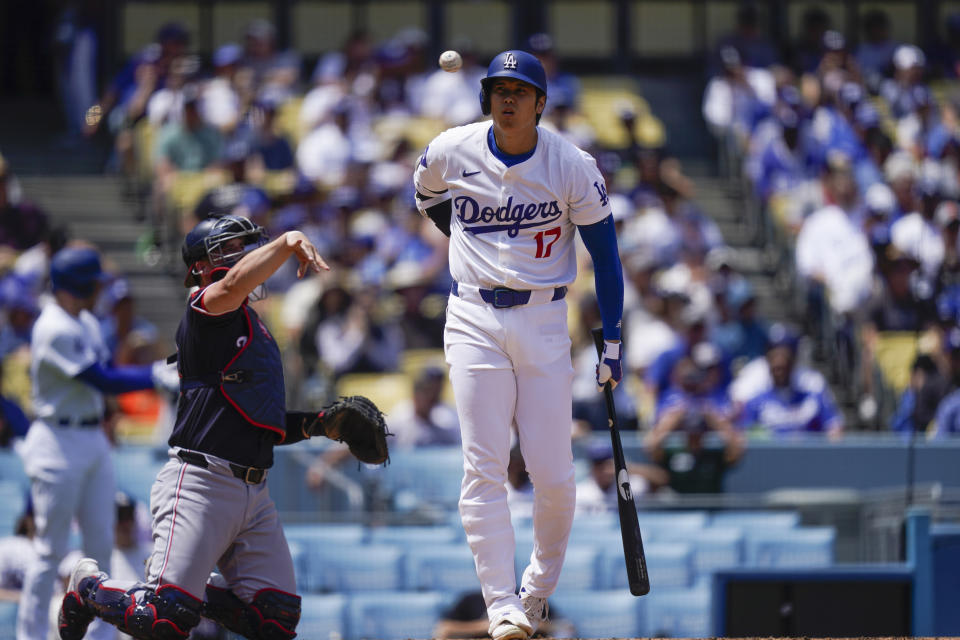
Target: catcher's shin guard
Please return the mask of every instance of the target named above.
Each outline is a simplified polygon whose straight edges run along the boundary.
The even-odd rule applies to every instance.
[[[200,622],[202,602],[185,591],[173,585],[162,585],[155,591],[142,585],[126,590],[111,588],[109,580],[99,585],[90,595],[91,604],[99,616],[122,631],[140,640],[181,640],[187,638],[193,628]]]
[[[257,592],[250,604],[245,604],[231,590],[207,583],[203,614],[229,630],[251,640],[289,640],[296,637],[295,631],[301,614],[301,598],[296,595],[273,589],[263,589]]]

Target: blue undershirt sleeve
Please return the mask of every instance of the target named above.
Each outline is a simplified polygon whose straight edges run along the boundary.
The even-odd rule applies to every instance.
[[[116,394],[139,390],[154,388],[151,372],[151,365],[141,365],[117,367],[104,366],[98,362],[77,374],[77,378],[104,393]]]
[[[622,267],[620,260],[613,218],[610,214],[606,219],[596,223],[577,227],[594,265],[595,286],[603,327],[603,336],[605,340],[621,340],[621,319],[623,310],[624,286]]]

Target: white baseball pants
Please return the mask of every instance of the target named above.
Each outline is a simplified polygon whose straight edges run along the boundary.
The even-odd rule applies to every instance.
[[[566,321],[567,307],[565,300],[503,309],[450,296],[445,329],[445,351],[462,431],[464,468],[459,509],[491,621],[522,608],[516,590],[514,559],[515,543],[505,487],[512,427],[516,427],[521,448],[534,489],[533,525],[535,546],[523,579],[527,591],[538,597],[550,596],[557,585],[574,516],[575,500],[575,475],[571,445],[573,371],[570,353],[571,343]]]

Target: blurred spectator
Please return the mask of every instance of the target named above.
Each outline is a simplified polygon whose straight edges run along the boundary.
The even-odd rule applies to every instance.
[[[134,295],[129,282],[126,278],[117,276],[113,278],[100,294],[97,307],[97,315],[100,321],[100,328],[104,343],[110,352],[113,360],[118,364],[129,364],[133,363],[127,354],[122,353],[122,346],[129,335],[136,332],[147,342],[157,344],[158,334],[156,327],[138,312]],[[163,356],[158,353],[144,363],[148,363]]]
[[[756,429],[766,434],[778,437],[811,432],[821,432],[836,440],[843,435],[844,421],[835,404],[831,393],[822,377],[796,375],[797,345],[796,336],[784,332],[777,342],[772,343],[765,355],[770,374],[771,388],[746,402],[740,421],[741,426],[748,429]]]
[[[655,285],[653,276],[656,272],[656,263],[650,251],[641,250],[624,257],[623,261],[626,289],[637,297],[632,305],[625,302],[623,322],[625,353],[624,361],[629,370],[642,378],[646,370],[661,353],[677,345],[680,338],[670,322],[670,302],[668,298],[672,297],[674,306],[682,306],[686,298],[679,292],[660,291]]]
[[[576,484],[576,506],[577,514],[587,516],[591,514],[608,513],[616,513],[618,509],[618,490],[620,481],[616,473],[611,444],[604,442],[596,442],[588,449],[588,458],[590,462],[590,475]],[[627,468],[632,496],[637,497],[652,493],[668,483],[668,474],[661,468],[653,465],[628,463]]]
[[[782,323],[774,323],[770,328],[768,334],[768,350],[777,347],[784,346],[789,348],[793,354],[791,374],[791,386],[816,392],[827,388],[827,381],[820,372],[805,365],[801,360],[800,354],[801,336],[797,330]],[[773,389],[773,380],[768,359],[764,355],[749,362],[740,368],[729,389],[729,394],[735,413],[740,413],[746,403]]]
[[[293,169],[295,165],[294,151],[291,143],[285,135],[279,131],[276,121],[278,104],[275,99],[263,98],[256,103],[250,113],[250,130],[248,134],[252,145],[252,159],[260,165],[256,168],[260,171],[281,171]]]
[[[956,425],[952,424],[956,419],[955,413],[957,409],[956,398],[951,398],[949,402],[944,397],[949,390],[951,381],[945,378],[939,370],[933,358],[927,354],[919,354],[912,363],[909,384],[900,397],[894,414],[889,422],[891,430],[904,433],[926,433],[935,417],[937,418],[936,426],[939,430],[941,418],[948,430],[956,429]],[[952,352],[960,345],[949,345]]]
[[[342,284],[333,284],[323,292],[311,317],[305,325],[301,340],[301,348],[306,362],[315,364],[322,360],[335,378],[348,373],[363,373],[395,371],[398,365],[400,352],[402,348],[402,334],[395,325],[381,323],[377,315],[373,313],[377,300],[377,291],[375,287],[369,286],[350,291]]]
[[[300,75],[300,56],[292,50],[280,51],[276,49],[275,27],[271,22],[257,18],[249,23],[244,32],[243,57],[240,65],[253,72],[252,86],[257,88],[262,95],[268,93],[285,99],[291,96]]]
[[[401,448],[458,445],[460,441],[459,423],[455,408],[441,401],[446,378],[444,370],[437,367],[427,367],[418,374],[412,384],[412,399],[404,402],[393,409],[387,419],[388,427],[395,437],[391,441],[391,445]]]
[[[831,160],[824,180],[827,197],[831,203],[815,212],[804,221],[796,240],[796,264],[798,273],[811,284],[811,303],[814,309],[819,309],[823,301],[817,301],[818,285],[825,287],[827,301],[833,310],[841,314],[851,313],[869,297],[872,283],[873,257],[865,235],[851,218],[858,197],[848,158],[836,155]]]
[[[823,56],[823,36],[830,27],[830,16],[820,7],[814,6],[806,9],[801,17],[801,28],[798,40],[791,46],[788,58],[792,69],[798,75],[816,71]]]
[[[644,446],[651,459],[667,472],[671,489],[679,493],[719,493],[723,491],[723,481],[727,470],[737,463],[743,454],[745,444],[741,435],[736,432],[723,410],[699,394],[704,381],[704,375],[690,358],[678,362],[676,373],[682,391],[676,394],[673,401],[661,411],[654,427],[644,440]]]
[[[894,52],[898,45],[891,37],[891,27],[889,17],[883,10],[873,9],[864,14],[862,20],[863,38],[856,50],[855,57],[858,65],[863,73],[868,87],[876,89],[879,85],[880,78],[887,74]]]
[[[26,509],[17,519],[12,535],[7,534],[0,538],[0,601],[15,603],[19,601],[26,570],[35,554],[33,540],[36,529],[32,507],[28,494]]]
[[[911,154],[901,150],[890,154],[883,165],[883,169],[885,181],[894,193],[895,203],[892,220],[896,220],[902,216],[915,211],[917,206],[917,197],[914,187],[918,174],[917,164]]]
[[[247,141],[241,138],[227,143],[223,148],[222,163],[229,172],[230,179],[228,183],[212,188],[203,195],[194,209],[192,218],[184,225],[192,229],[195,224],[208,217],[219,217],[230,214],[243,216],[261,225],[265,225],[271,208],[271,201],[263,189],[247,182],[247,165],[251,150]]]
[[[157,144],[156,174],[165,186],[178,172],[196,172],[213,168],[221,158],[222,136],[216,128],[203,122],[200,110],[201,95],[197,85],[189,85],[183,89],[183,119],[182,123],[172,122],[164,126],[159,133]]]
[[[719,39],[716,49],[720,50],[727,46],[732,46],[739,52],[746,66],[757,68],[767,68],[777,63],[779,57],[774,47],[764,34],[765,30],[760,26],[760,15],[755,1],[742,2],[736,13],[736,23],[734,31],[723,36]],[[711,71],[716,72],[717,65],[715,57],[710,64]]]
[[[938,438],[955,436],[960,433],[960,328],[955,327],[946,333],[944,341],[944,347],[947,363],[945,397],[937,404],[935,419],[932,431],[928,431],[931,437]],[[918,420],[913,420],[911,424],[905,425],[909,430],[910,426],[915,430],[920,431],[926,423],[922,423]],[[924,397],[922,393],[917,395],[918,399]],[[927,398],[934,397],[934,394],[927,394]],[[894,428],[903,425],[894,424]]]
[[[214,76],[204,84],[202,112],[205,120],[226,135],[239,124],[242,113],[241,97],[237,85],[237,75],[244,51],[237,43],[227,43],[217,48],[212,57]]]
[[[688,303],[680,312],[678,318],[680,330],[678,340],[674,346],[660,353],[647,369],[645,379],[646,385],[660,406],[667,392],[674,386],[675,375],[675,368],[680,361],[690,355],[693,346],[705,340],[708,326],[706,309]]]
[[[57,64],[58,91],[70,139],[78,138],[84,131],[88,109],[97,101],[97,70],[99,66],[98,54],[101,46],[97,25],[98,13],[96,5],[91,2],[83,2],[76,6],[67,5],[60,14],[55,29],[54,41]]]
[[[746,148],[748,135],[763,112],[774,104],[776,96],[775,77],[767,70],[745,66],[739,52],[733,47],[727,46],[720,49],[721,73],[710,79],[705,90],[702,105],[702,113],[712,133],[725,144],[738,150]]]
[[[26,434],[30,426],[30,421],[18,402],[4,394],[0,398],[0,448],[8,448],[15,444],[15,439],[22,439]],[[3,370],[2,361],[0,361],[0,381],[2,381]]]
[[[947,15],[944,24],[945,39],[934,44],[931,65],[937,74],[952,79],[960,76],[960,12],[953,11]]]
[[[398,314],[397,321],[403,334],[404,349],[435,349],[442,348],[442,337],[445,320],[445,299],[431,291],[431,283],[425,276],[422,265],[405,259],[395,264],[386,274],[385,285],[393,289],[401,307]]]
[[[297,165],[302,175],[319,186],[328,189],[347,183],[348,171],[351,162],[356,159],[354,144],[349,135],[351,112],[350,104],[344,98],[331,109],[331,120],[320,124],[300,141],[296,154]]]
[[[896,207],[895,197],[891,189],[884,183],[879,182],[870,186],[867,190],[864,197],[864,205],[860,222],[860,226],[867,238],[874,252],[875,264],[881,265],[883,254],[890,242],[890,232],[891,220]]]
[[[188,30],[179,22],[170,22],[162,25],[156,33],[155,41],[131,58],[114,79],[97,104],[88,111],[85,121],[87,135],[92,135],[105,124],[114,135],[144,116],[148,99],[156,90],[165,86],[171,62],[186,53],[190,40]]]
[[[767,339],[768,329],[765,322],[757,317],[757,299],[751,285],[745,279],[732,282],[726,290],[722,306],[723,320],[715,324],[710,330],[710,341],[718,346],[732,360],[743,359],[750,360],[764,354],[767,349]]]
[[[480,84],[480,79],[486,75],[486,68],[478,64],[477,58],[472,41],[464,38],[453,43],[453,49],[459,51],[463,60],[463,65],[457,73],[450,73],[439,68],[428,75],[423,85],[421,100],[421,115],[442,120],[446,126],[457,126],[469,123],[481,118],[480,102],[477,98],[477,88]]]
[[[901,252],[917,261],[921,268],[921,275],[925,281],[931,282],[938,272],[943,261],[945,252],[943,236],[940,228],[935,219],[935,214],[941,200],[942,168],[937,162],[929,159],[923,163],[916,186],[919,197],[919,209],[905,214],[891,225],[891,244]]]
[[[888,105],[892,117],[897,120],[917,110],[918,106],[931,103],[932,99],[923,79],[926,63],[926,59],[922,50],[914,45],[904,44],[896,48],[892,58],[894,70],[893,78],[883,81],[880,90],[881,95]]]
[[[581,89],[579,80],[572,74],[562,71],[555,53],[553,38],[547,33],[540,32],[530,36],[527,41],[527,50],[536,56],[543,66],[546,75],[548,100],[544,112],[544,118],[558,104],[563,104],[569,109],[576,111],[579,107]]]
[[[0,323],[0,359],[5,358],[16,350],[29,347],[32,327],[39,312],[39,306],[37,298],[31,289],[29,281],[15,274],[11,274],[0,280],[0,303],[5,313],[5,322]]]
[[[190,81],[194,79],[200,68],[200,61],[198,57],[193,55],[184,55],[176,58],[171,61],[165,85],[153,93],[147,102],[146,109],[146,116],[149,123],[155,130],[169,123],[182,122],[183,118],[184,90]]]
[[[17,192],[10,187],[15,183],[7,162],[0,155],[0,245],[9,247],[19,251],[27,249],[36,245],[43,240],[49,229],[49,224],[47,214],[39,208],[21,198],[10,199]]]
[[[752,178],[755,194],[763,204],[776,194],[786,194],[806,182],[816,177],[820,169],[820,159],[819,146],[813,137],[808,134],[805,125],[796,111],[788,107],[777,107],[773,113],[773,121],[779,126],[772,132],[770,141],[760,149],[754,167]]]

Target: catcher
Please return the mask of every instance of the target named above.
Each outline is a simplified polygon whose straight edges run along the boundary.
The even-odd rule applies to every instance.
[[[170,459],[158,475],[151,492],[154,547],[143,582],[130,583],[110,579],[91,558],[81,559],[74,569],[59,614],[59,636],[65,640],[81,638],[96,615],[136,638],[163,640],[186,638],[204,615],[245,638],[268,640],[294,638],[300,614],[300,597],[295,594],[294,567],[274,504],[265,483],[275,444],[291,444],[318,434],[348,443],[355,456],[366,463],[385,463],[388,459],[385,422],[378,408],[364,397],[343,398],[318,413],[286,412],[280,349],[247,300],[263,295],[263,282],[293,255],[299,263],[298,276],[329,268],[303,233],[291,230],[267,244],[263,229],[242,216],[228,216],[201,221],[186,237],[181,252],[188,269],[184,285],[195,286],[176,334],[178,369],[181,381],[176,422],[170,440]]]

